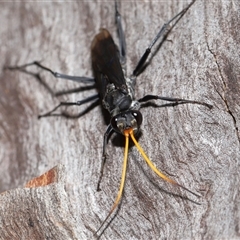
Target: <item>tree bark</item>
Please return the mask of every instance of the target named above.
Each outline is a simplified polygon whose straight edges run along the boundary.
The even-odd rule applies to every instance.
[[[114,18],[114,2],[105,1],[51,2],[22,2],[13,3],[0,3],[0,54],[1,77],[0,98],[0,191],[0,239],[64,239],[95,239],[93,235],[109,212],[117,194],[120,180],[123,157],[124,138],[115,134],[110,138],[107,150],[108,156],[101,185],[102,191],[96,191],[100,172],[103,135],[106,129],[107,119],[103,116],[104,112],[100,106],[78,119],[69,119],[56,117],[37,119],[38,115],[49,111],[61,101],[78,101],[96,92],[94,89],[64,96],[54,97],[33,76],[17,71],[3,70],[4,66],[22,65],[37,60],[55,71],[77,76],[92,76],[90,53],[90,43],[101,27],[105,27],[111,32],[116,43],[118,43]],[[164,43],[154,56],[145,71],[137,78],[136,98],[149,94],[190,99],[206,102],[215,106],[211,110],[204,106],[189,104],[166,108],[150,106],[142,109],[143,122],[138,140],[147,154],[159,169],[182,185],[202,196],[198,198],[183,190],[164,182],[155,175],[146,164],[134,146],[130,148],[127,176],[124,193],[119,210],[113,215],[113,219],[103,232],[99,232],[101,239],[235,239],[240,238],[240,192],[239,165],[240,153],[239,149],[240,83],[239,17],[240,7],[239,1],[203,1],[197,0],[171,32]],[[188,5],[189,1],[151,1],[133,1],[122,1],[120,11],[123,21],[127,45],[127,70],[129,76],[150,42],[164,23]],[[55,92],[81,86],[76,83],[60,79],[56,79],[48,73],[30,66],[27,70],[39,73],[42,78]],[[69,113],[77,113],[83,111],[86,106],[68,108]],[[42,178],[27,182],[45,173]],[[160,101],[154,103],[161,105]]]

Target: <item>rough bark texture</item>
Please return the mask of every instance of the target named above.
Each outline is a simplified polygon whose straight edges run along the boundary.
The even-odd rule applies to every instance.
[[[49,118],[38,120],[37,115],[51,109],[61,101],[69,101],[80,100],[96,91],[92,90],[55,98],[32,76],[16,71],[4,71],[2,66],[19,65],[41,59],[43,64],[56,71],[79,76],[92,76],[90,56],[90,43],[100,27],[107,27],[117,42],[114,20],[114,3],[109,1],[59,2],[21,2],[0,3],[0,55],[0,146],[0,238],[5,240],[26,239],[55,239],[59,240],[74,239],[94,239],[93,234],[109,212],[118,190],[122,164],[124,139],[113,135],[109,142],[108,151],[109,156],[104,171],[100,192],[96,191],[101,162],[102,140],[106,126],[101,107],[96,108],[79,119]],[[180,183],[201,195],[199,199],[160,180],[149,168],[133,146],[130,151],[127,178],[121,206],[111,223],[102,235],[102,239],[240,239],[240,201],[239,156],[240,77],[239,22],[240,4],[238,0],[229,1],[197,0],[169,35],[162,47],[153,58],[150,65],[137,80],[136,93],[138,98],[148,93],[199,100],[215,105],[212,111],[205,107],[191,104],[165,108],[148,107],[142,110],[143,117],[142,132],[139,141],[157,167]],[[122,1],[121,10],[127,43],[127,64],[128,74],[133,69],[144,50],[163,23],[186,6],[188,1]],[[56,91],[79,87],[78,84],[55,78],[49,74],[33,67],[28,70],[39,72],[45,81]],[[31,184],[24,188],[28,181],[46,172],[55,166],[45,186],[35,187]],[[68,109],[73,113],[84,110],[85,106]],[[179,196],[186,196],[202,204],[198,205]]]

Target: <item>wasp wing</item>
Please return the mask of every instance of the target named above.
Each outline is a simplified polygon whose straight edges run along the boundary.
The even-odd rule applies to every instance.
[[[91,48],[92,64],[95,76],[97,86],[100,91],[100,95],[104,95],[106,88],[107,84],[113,83],[117,89],[121,90],[124,93],[128,93],[126,83],[122,69],[119,59],[119,55],[117,47],[114,42],[109,32],[105,29],[101,29],[100,33],[96,35],[92,42]]]

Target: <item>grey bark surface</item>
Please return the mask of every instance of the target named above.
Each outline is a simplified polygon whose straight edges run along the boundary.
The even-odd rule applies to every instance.
[[[91,40],[101,27],[108,28],[118,45],[114,20],[114,3],[109,1],[47,2],[19,2],[0,3],[0,70],[0,191],[0,239],[8,240],[17,239],[55,239],[59,240],[74,239],[94,239],[93,234],[107,215],[116,197],[119,185],[123,156],[124,139],[113,135],[109,141],[107,162],[105,166],[100,192],[96,191],[101,163],[102,141],[106,126],[101,107],[96,108],[79,119],[51,118],[37,119],[38,115],[52,109],[61,101],[73,101],[82,99],[94,93],[95,89],[55,98],[32,76],[16,71],[3,71],[4,66],[25,64],[37,60],[55,71],[78,76],[92,76],[90,53]],[[139,141],[145,151],[158,168],[181,184],[202,195],[199,199],[159,179],[147,166],[135,147],[130,148],[127,177],[122,202],[119,210],[100,238],[103,239],[240,239],[240,200],[239,157],[240,75],[239,24],[240,2],[236,1],[203,1],[197,0],[168,36],[166,41],[156,54],[148,67],[137,79],[136,94],[137,98],[150,94],[198,100],[212,104],[214,108],[210,111],[207,107],[188,104],[175,107],[162,108],[152,107],[142,109],[143,121]],[[122,15],[127,45],[127,69],[129,75],[142,54],[163,23],[168,20],[187,5],[190,1],[122,1],[120,11]],[[28,69],[40,73],[44,80],[56,91],[79,87],[79,84],[55,78],[47,73],[33,67]],[[24,187],[28,181],[48,171],[56,165],[57,180],[45,186],[29,188]],[[70,113],[77,113],[86,107],[85,106],[69,108]],[[187,197],[202,204],[200,205],[183,198]]]

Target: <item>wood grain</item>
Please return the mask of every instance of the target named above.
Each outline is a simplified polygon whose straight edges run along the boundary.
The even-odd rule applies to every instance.
[[[114,3],[109,1],[45,2],[32,2],[21,1],[0,3],[0,67],[1,71],[0,80],[0,191],[0,239],[38,239],[94,239],[93,234],[107,215],[114,201],[119,185],[123,155],[124,138],[113,135],[109,142],[107,163],[105,167],[100,192],[96,191],[101,163],[102,140],[106,127],[106,122],[101,107],[95,108],[88,114],[78,119],[53,118],[37,119],[38,115],[50,110],[61,101],[70,101],[79,100],[93,94],[95,90],[87,91],[55,98],[32,76],[16,71],[3,70],[4,66],[23,64],[38,60],[55,71],[78,76],[92,76],[90,53],[90,46],[92,40],[101,27],[107,28],[112,34],[118,44],[114,22]],[[239,1],[217,1],[197,0],[169,35],[166,41],[155,55],[147,69],[137,79],[136,94],[138,98],[150,94],[199,100],[212,104],[214,108],[210,110],[203,106],[191,105],[164,108],[158,107],[143,108],[142,113],[144,118],[139,142],[159,169],[180,183],[201,195],[199,199],[162,181],[150,170],[134,147],[130,151],[127,178],[121,206],[111,223],[101,236],[102,239],[240,239],[240,207],[239,151],[240,81],[239,19],[240,5]],[[132,1],[122,1],[120,10],[126,35],[127,49],[127,70],[130,75],[141,55],[162,24],[186,6],[188,1]],[[57,79],[47,73],[33,67],[28,70],[40,73],[43,79],[56,91],[79,87],[79,84]],[[25,184],[30,180],[56,167],[57,181],[42,187],[24,188]],[[84,106],[69,108],[70,114],[84,110]],[[198,205],[184,198],[185,196],[202,204]]]

